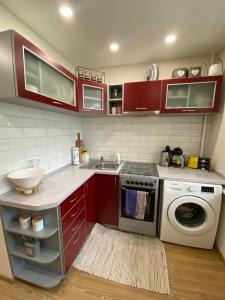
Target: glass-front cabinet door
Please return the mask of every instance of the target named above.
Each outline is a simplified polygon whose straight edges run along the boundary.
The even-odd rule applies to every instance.
[[[74,80],[73,80],[62,73],[58,70],[47,63],[39,57],[32,53],[28,49],[24,48],[24,61],[25,83],[25,88],[30,91],[35,92],[48,97],[73,105],[75,104],[74,90],[75,88],[74,84]]]
[[[76,104],[76,80],[75,76],[62,66],[55,61],[44,52],[16,32],[14,32],[15,61],[18,96],[24,98],[33,100],[47,104],[75,111],[77,111]]]
[[[182,113],[200,112],[204,113],[211,112],[215,112],[218,110],[221,90],[222,76],[217,77],[191,78],[186,79],[170,80],[163,80],[162,99],[162,105],[161,112],[165,113],[184,112]]]
[[[89,114],[106,114],[106,110],[107,90],[107,85],[105,84],[79,78],[78,77],[77,82],[78,100],[79,112],[83,112]]]
[[[103,110],[103,105],[104,93],[103,88],[99,87],[92,86],[84,84],[83,87],[83,108],[86,109]]]

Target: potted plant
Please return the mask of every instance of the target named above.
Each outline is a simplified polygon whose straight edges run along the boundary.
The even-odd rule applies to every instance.
[[[25,249],[25,253],[27,256],[34,257],[39,255],[40,251],[40,243],[39,239],[32,237],[23,236],[23,240]]]

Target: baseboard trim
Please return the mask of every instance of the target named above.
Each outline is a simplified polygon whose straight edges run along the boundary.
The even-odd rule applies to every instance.
[[[2,275],[0,275],[0,280],[2,280],[12,283],[14,282],[14,278],[9,278]]]

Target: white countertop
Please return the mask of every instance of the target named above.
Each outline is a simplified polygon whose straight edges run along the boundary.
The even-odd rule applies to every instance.
[[[43,179],[43,181],[38,191],[32,195],[26,196],[19,193],[14,190],[0,196],[0,204],[8,206],[31,210],[41,210],[56,207],[91,177],[97,173],[103,174],[118,175],[123,165],[123,163],[118,170],[114,171],[106,170],[84,169],[80,169],[79,167],[71,165]],[[225,185],[225,179],[221,176],[214,172],[207,172],[199,170],[195,170],[187,168],[181,169],[170,167],[157,166],[160,180],[161,179],[184,181],[206,183]]]
[[[185,181],[192,182],[204,183],[225,185],[225,178],[224,178],[215,172],[209,172],[196,169],[184,168],[165,167],[161,166],[157,166],[159,177],[160,179],[167,180]]]
[[[91,177],[95,174],[95,170],[85,169],[80,169],[75,166],[69,166],[64,169],[48,177],[44,178],[40,186],[39,190],[35,193],[31,195],[26,196],[19,193],[14,190],[0,196],[0,204],[8,206],[31,210],[42,210],[58,206],[58,205],[77,189]]]
[[[56,207],[68,197],[72,193],[77,189],[91,177],[95,174],[99,173],[102,174],[114,175],[118,175],[124,163],[123,162],[117,170],[107,170],[85,169],[81,169],[77,166],[70,165],[56,172],[52,175],[45,177],[39,188],[37,192],[31,195],[25,195],[21,194],[14,190],[0,196],[0,205],[4,205],[14,207],[31,210],[42,210],[50,208]]]

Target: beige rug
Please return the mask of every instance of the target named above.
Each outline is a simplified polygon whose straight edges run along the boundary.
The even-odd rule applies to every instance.
[[[99,224],[96,224],[91,233],[83,248],[73,264],[74,267],[80,270],[96,276],[122,284],[164,294],[170,294],[170,290],[169,283],[166,256],[163,243],[158,239],[134,234],[126,233],[114,230],[108,229]]]

